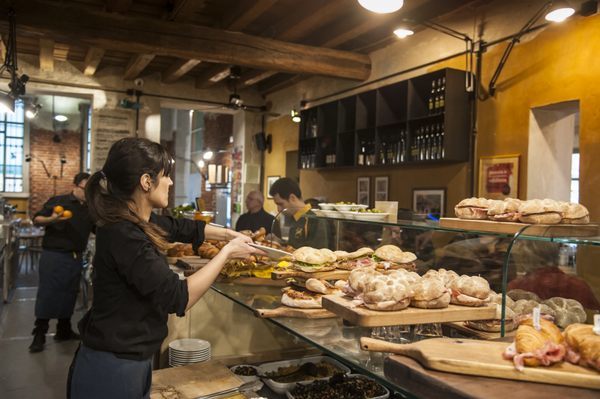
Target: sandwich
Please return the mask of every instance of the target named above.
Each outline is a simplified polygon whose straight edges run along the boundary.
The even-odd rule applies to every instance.
[[[479,198],[474,197],[465,199],[458,203],[455,207],[455,214],[458,218],[463,219],[471,219],[482,220],[487,219],[487,214],[489,206],[489,200],[483,198]]]
[[[488,281],[479,276],[471,276],[463,275],[453,281],[448,285],[452,292],[451,295],[451,303],[459,305],[477,307],[486,305],[490,300],[490,294],[491,292]]]
[[[437,270],[432,269],[428,270],[423,276],[424,279],[438,279],[442,281],[447,288],[450,283],[460,277],[457,273],[452,270],[448,270],[441,268]]]
[[[334,270],[336,266],[335,267],[336,256],[330,249],[319,249],[308,247],[301,247],[292,253],[293,260],[292,264],[292,268],[305,272],[310,273]]]
[[[312,292],[308,290],[297,289],[290,287],[284,287],[281,302],[282,304],[291,307],[298,308],[311,309],[315,309],[322,308],[322,294]]]
[[[309,278],[304,283],[306,289],[310,291],[315,293],[319,293],[325,295],[337,295],[341,296],[343,293],[341,287],[346,284],[343,280],[339,280],[343,282],[339,284],[336,281],[336,284],[332,284],[325,280],[321,279]]]
[[[385,245],[378,248],[374,253],[372,257],[376,263],[375,265],[378,270],[399,269],[415,270],[416,268],[415,262],[417,258],[415,254],[410,252],[405,252],[396,246],[392,245]]]
[[[464,325],[480,331],[493,332],[501,332],[502,306],[502,295],[500,294],[492,293],[490,303],[496,304],[496,314],[494,319],[484,320],[476,320],[466,321]],[[516,326],[515,321],[515,313],[511,307],[515,304],[507,295],[506,299],[505,322],[505,331],[510,331],[514,330]]]
[[[409,287],[398,280],[384,275],[380,275],[368,283],[367,290],[363,294],[363,300],[364,306],[372,310],[387,311],[395,311],[404,309],[409,306],[413,292]]]
[[[562,218],[561,209],[558,202],[548,199],[540,200],[536,199],[534,200],[524,201],[519,208],[519,220],[524,223],[539,224],[556,224],[561,222]]]
[[[567,349],[566,358],[571,363],[593,368],[600,372],[600,336],[594,332],[594,326],[590,324],[581,324],[577,323],[567,327],[564,332],[565,341]]]
[[[548,366],[554,363],[561,362],[564,358],[567,350],[563,344],[564,338],[559,328],[552,322],[546,319],[540,318],[539,330],[534,327],[532,317],[522,321],[517,329],[515,340],[505,351],[502,356],[506,359],[512,359],[516,369],[523,372],[524,366],[536,367],[541,365]]]
[[[559,203],[560,209],[562,215],[562,219],[561,223],[572,224],[587,224],[590,220],[589,216],[589,212],[586,207],[580,204],[576,203],[571,203],[563,202]]]
[[[365,267],[373,265],[373,261],[371,258],[374,252],[371,248],[364,247],[349,253],[345,251],[335,251],[334,253],[337,258],[336,268],[344,270],[352,270],[358,267]]]
[[[423,278],[412,286],[414,295],[411,300],[411,306],[422,308],[447,308],[451,299],[451,291],[445,287],[444,283],[441,279],[429,278]]]
[[[492,201],[488,208],[487,215],[489,219],[494,221],[509,222],[518,222],[519,218],[519,213],[518,213],[521,202],[519,199],[508,198],[503,201]]]

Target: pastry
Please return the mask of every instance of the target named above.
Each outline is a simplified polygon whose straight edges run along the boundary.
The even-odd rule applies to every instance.
[[[589,324],[583,324],[575,323],[567,327],[564,332],[565,341],[567,348],[566,358],[569,362],[580,365],[593,368],[600,371],[600,336],[593,331],[593,326]]]
[[[542,365],[547,366],[563,360],[566,353],[565,347],[563,344],[564,339],[561,332],[553,322],[540,318],[540,329],[538,330],[534,327],[532,318],[528,318],[521,323],[517,329],[514,343],[504,353],[505,357],[512,358],[517,370],[522,371],[525,365],[535,367]]]

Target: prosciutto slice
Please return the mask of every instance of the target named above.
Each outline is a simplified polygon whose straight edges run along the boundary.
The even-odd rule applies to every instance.
[[[548,366],[554,363],[560,362],[564,360],[567,351],[564,345],[555,343],[548,341],[543,347],[532,352],[517,353],[515,343],[511,344],[503,353],[503,357],[508,360],[512,359],[515,367],[519,371],[524,371],[524,359],[529,358],[534,358],[540,361],[543,366]]]

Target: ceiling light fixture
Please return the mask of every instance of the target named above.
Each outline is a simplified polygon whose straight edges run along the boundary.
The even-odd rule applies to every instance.
[[[403,7],[404,1],[402,0],[358,0],[358,3],[364,8],[370,11],[383,14],[386,13],[392,13],[397,11]]]
[[[0,93],[0,113],[14,113],[15,105],[15,100],[11,95],[10,97],[10,93]]]
[[[37,116],[39,111],[42,107],[40,104],[31,103],[27,103],[25,106],[25,115],[28,119],[32,119],[36,117]]]
[[[294,108],[291,111],[291,118],[294,123],[300,123],[301,121],[301,117],[299,112]]]
[[[64,115],[60,114],[56,114],[58,115],[55,115],[54,119],[59,122],[66,122],[68,119],[68,117]]]
[[[15,101],[25,94],[26,91],[25,86],[29,79],[27,75],[18,76],[16,30],[15,14],[14,10],[10,7],[8,14],[8,34],[5,40],[6,46],[6,52],[4,55],[4,61],[0,68],[0,76],[6,71],[10,74],[10,79],[8,84],[9,92],[0,91],[0,111],[6,113],[14,113],[15,105]]]
[[[205,166],[205,161],[201,159],[201,161],[200,159],[197,163],[198,168],[204,168]]]
[[[414,31],[410,29],[402,27],[394,30],[393,32],[398,38],[403,39],[414,34]]]
[[[563,1],[552,2],[554,3],[546,13],[545,18],[547,21],[560,23],[567,19],[575,13],[575,9],[568,4],[567,2]]]
[[[210,149],[207,149],[203,154],[203,156],[202,156],[204,160],[211,160],[213,158],[214,154]]]

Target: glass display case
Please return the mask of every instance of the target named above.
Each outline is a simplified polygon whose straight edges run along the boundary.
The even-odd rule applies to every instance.
[[[502,294],[502,317],[501,330],[494,334],[471,334],[468,328],[459,328],[461,323],[436,324],[411,326],[362,327],[351,325],[340,317],[320,319],[281,317],[269,320],[276,325],[363,373],[402,393],[402,386],[391,382],[384,374],[382,366],[384,354],[361,351],[360,337],[372,337],[400,343],[421,339],[427,335],[437,335],[482,338],[501,338],[508,332],[504,322],[506,307],[516,301],[534,301],[545,305],[552,311],[556,321],[563,328],[574,322],[592,322],[594,314],[600,312],[600,269],[596,264],[600,256],[600,231],[597,224],[570,226],[561,225],[537,227],[534,235],[530,226],[524,225],[513,234],[440,227],[438,222],[418,221],[376,222],[317,216],[311,212],[301,215],[294,212],[284,212],[276,219],[273,231],[285,242],[297,248],[304,245],[335,250],[353,251],[365,246],[373,249],[386,244],[392,244],[417,255],[416,272],[422,275],[428,270],[444,268],[460,275],[480,276],[488,280],[491,290]],[[246,286],[221,282],[213,284],[213,289],[252,311],[262,308],[275,308],[280,306],[281,288],[269,286]],[[575,306],[573,300],[577,301],[586,313],[573,318]]]

